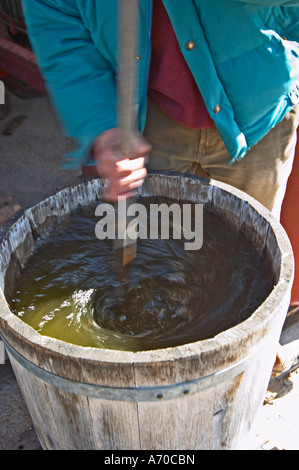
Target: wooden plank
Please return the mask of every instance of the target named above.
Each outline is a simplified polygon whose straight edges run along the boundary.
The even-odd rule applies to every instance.
[[[89,402],[88,397],[68,392],[50,385],[46,383],[46,389],[49,401],[51,405],[52,413],[53,418],[63,437],[55,445],[54,450],[91,450],[96,449],[94,431],[94,422],[89,410]],[[51,429],[48,427],[48,433],[51,433]]]
[[[11,75],[28,84],[33,89],[42,93],[47,93],[44,81],[39,71],[33,52],[27,49],[22,47],[14,42],[3,37],[0,37],[0,68]]]
[[[52,413],[52,405],[49,399],[46,388],[45,383],[28,372],[23,369],[11,356],[10,360],[18,383],[34,425],[35,430],[44,449],[52,449],[59,445],[64,446],[64,437],[57,425]]]
[[[139,403],[108,400],[102,400],[89,397],[89,409],[94,429],[95,441],[95,449],[100,450],[128,450],[132,449],[136,450],[140,449],[138,411]]]

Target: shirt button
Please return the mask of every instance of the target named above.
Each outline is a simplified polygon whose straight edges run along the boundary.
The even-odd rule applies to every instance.
[[[141,60],[141,56],[140,55],[136,55],[136,60],[140,61]]]
[[[217,104],[214,108],[214,113],[217,114],[219,113],[221,109],[219,104]]]
[[[196,44],[194,41],[187,41],[187,43],[185,45],[186,49],[189,50],[193,50],[195,48]]]

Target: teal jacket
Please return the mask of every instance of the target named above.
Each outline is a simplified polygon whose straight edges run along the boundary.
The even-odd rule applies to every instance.
[[[299,0],[163,0],[178,39],[181,50],[194,76],[209,112],[219,131],[231,157],[231,162],[239,159],[285,116],[299,100]],[[75,169],[85,162],[94,139],[102,132],[117,125],[117,95],[116,84],[117,62],[117,0],[23,0],[24,12],[33,48],[46,81],[49,92],[67,133],[78,141],[78,149],[63,158],[63,168]],[[140,131],[144,129],[146,114],[148,79],[151,52],[150,41],[152,14],[152,0],[140,0],[140,35],[138,59],[139,75],[139,118]],[[185,47],[188,41],[195,41],[195,47],[191,50]]]

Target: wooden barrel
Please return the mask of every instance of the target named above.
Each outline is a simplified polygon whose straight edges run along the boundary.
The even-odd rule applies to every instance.
[[[275,357],[277,344],[289,304],[294,270],[291,246],[283,228],[269,212],[247,195],[224,184],[196,177],[184,177],[173,174],[153,174],[148,176],[141,192],[145,196],[158,195],[205,204],[246,233],[260,252],[270,257],[274,272],[276,285],[262,305],[244,322],[219,334],[213,338],[172,348],[135,352],[85,348],[40,335],[11,312],[6,300],[22,265],[33,251],[36,237],[45,234],[50,225],[80,204],[88,204],[101,196],[103,190],[100,180],[92,180],[77,187],[64,190],[26,211],[8,233],[1,246],[0,255],[1,284],[0,309],[0,331],[40,442],[45,449],[161,450],[222,449],[237,449],[242,447],[249,434],[252,422],[263,402]]]
[[[299,127],[297,133],[297,142],[293,166],[292,171],[287,184],[286,192],[282,207],[281,216],[281,224],[285,229],[292,245],[295,263],[295,272],[291,298],[291,305],[295,306],[299,306],[299,225],[298,216],[299,194],[298,176],[299,168]]]

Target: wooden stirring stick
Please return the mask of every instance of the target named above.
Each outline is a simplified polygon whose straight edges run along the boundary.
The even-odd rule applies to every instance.
[[[121,151],[123,156],[129,158],[132,156],[132,135],[137,132],[138,109],[138,82],[136,61],[139,30],[139,15],[138,8],[139,0],[119,0],[119,23],[118,50],[119,72],[118,82],[119,92],[119,109],[118,109],[121,133]],[[114,245],[115,249],[121,250],[122,266],[125,266],[136,258],[137,250],[137,242],[129,237],[127,231],[128,220],[126,215],[126,220],[119,221],[117,216],[118,224],[116,238]],[[133,198],[127,201],[127,206],[133,202]],[[120,226],[124,228],[122,233],[118,233]]]

